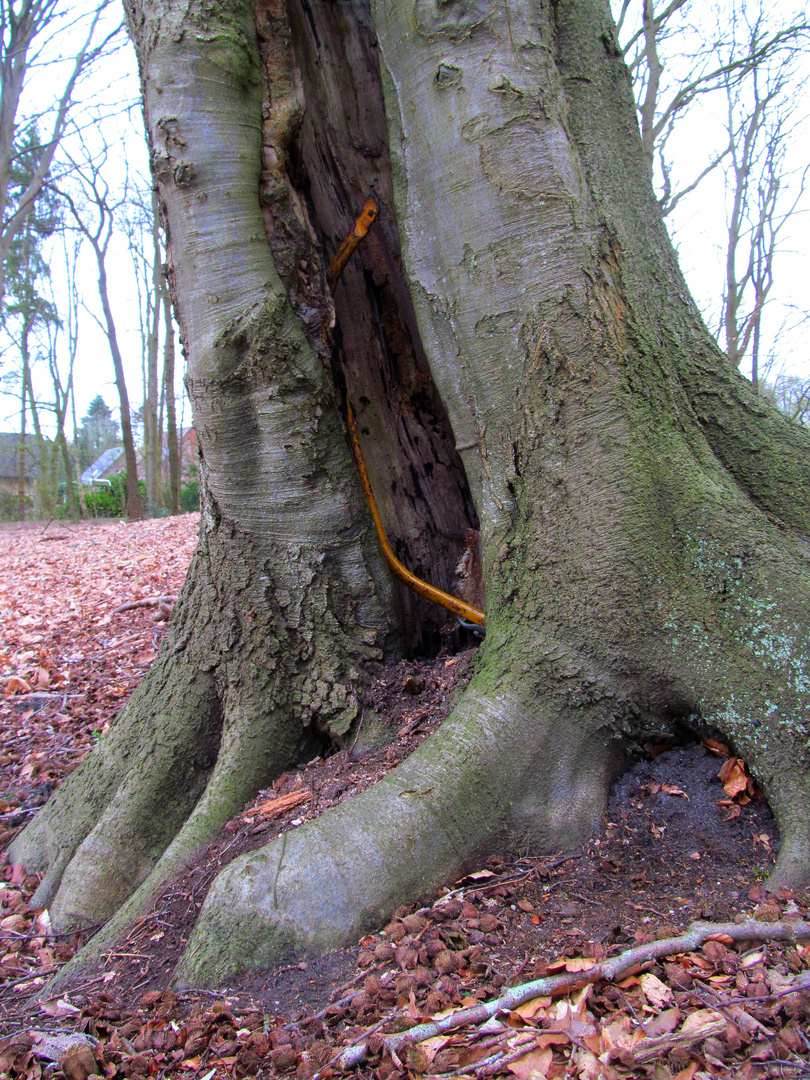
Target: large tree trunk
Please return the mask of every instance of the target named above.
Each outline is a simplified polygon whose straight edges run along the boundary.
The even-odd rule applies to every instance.
[[[712,343],[686,290],[650,189],[628,83],[605,0],[563,0],[558,4],[377,0],[370,13],[362,0],[258,8],[258,51],[248,0],[231,0],[200,20],[163,0],[130,0],[129,17],[139,48],[154,163],[171,238],[172,283],[180,312],[206,490],[201,542],[168,645],[93,764],[79,770],[16,843],[14,856],[34,867],[51,866],[38,902],[53,902],[57,925],[108,911],[158,864],[95,948],[111,941],[170,870],[273,770],[293,759],[306,714],[330,701],[322,728],[341,731],[352,663],[379,643],[392,609],[340,427],[341,398],[325,371],[365,407],[360,432],[387,523],[404,549],[414,543],[443,583],[468,529],[481,525],[488,632],[474,677],[449,721],[409,759],[365,794],[228,866],[212,887],[177,974],[180,982],[211,983],[293,953],[336,947],[495,850],[541,851],[571,846],[599,830],[608,787],[626,744],[682,720],[729,738],[766,788],[783,837],[774,882],[804,882],[810,876],[808,555],[810,458],[806,436],[758,398]],[[381,206],[379,233],[337,289],[336,349],[327,354],[329,309],[315,231],[329,254],[371,188]],[[93,910],[93,885],[106,844],[135,870]],[[189,777],[178,786],[171,756],[182,754]],[[172,812],[149,817],[158,797]]]
[[[199,547],[173,618],[168,645],[96,753],[64,784],[58,796],[15,842],[14,858],[46,873],[37,895],[60,927],[107,919],[134,892],[107,935],[148,906],[167,879],[264,785],[293,762],[344,736],[360,717],[355,688],[363,661],[381,658],[398,647],[391,586],[368,516],[322,359],[331,306],[305,216],[301,226],[314,268],[306,335],[292,309],[269,252],[258,195],[261,160],[261,100],[252,9],[244,5],[222,26],[229,48],[211,48],[207,37],[185,32],[184,13],[166,3],[157,46],[147,32],[140,40],[144,95],[154,141],[153,156],[169,236],[171,272],[189,362],[187,380],[200,447],[203,501]]]

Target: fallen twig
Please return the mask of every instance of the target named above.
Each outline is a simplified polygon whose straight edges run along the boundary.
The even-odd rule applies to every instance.
[[[31,974],[0,984],[0,991],[13,987],[19,986],[37,979],[52,975],[62,966],[58,964],[50,968],[32,972]]]
[[[113,614],[121,613],[130,610],[143,607],[152,607],[161,605],[168,605],[176,602],[176,597],[169,595],[163,595],[152,597],[144,598],[127,602],[113,609]]]
[[[459,1027],[482,1023],[502,1011],[509,1011],[534,998],[574,990],[599,981],[612,981],[627,975],[630,970],[652,960],[695,950],[712,938],[726,938],[732,941],[755,940],[794,940],[810,938],[810,922],[783,922],[767,923],[751,920],[743,923],[693,923],[684,934],[638,946],[607,960],[595,963],[593,967],[585,971],[550,976],[510,988],[499,998],[459,1010],[439,1020],[423,1023],[400,1033],[383,1036],[384,1043],[390,1051],[395,1051],[404,1043],[418,1043]],[[345,1070],[358,1065],[366,1054],[369,1042],[365,1039],[355,1046],[347,1047],[337,1060],[338,1067]]]

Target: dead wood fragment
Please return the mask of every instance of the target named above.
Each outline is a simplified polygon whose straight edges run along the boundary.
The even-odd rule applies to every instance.
[[[265,818],[273,818],[279,816],[288,810],[310,801],[311,793],[307,790],[297,790],[283,796],[263,802],[243,813],[241,817],[247,820],[257,816]]]
[[[394,1051],[405,1042],[417,1043],[460,1027],[482,1023],[502,1011],[509,1011],[534,998],[578,989],[590,983],[615,980],[648,961],[695,950],[712,938],[722,937],[733,941],[756,940],[783,940],[794,941],[810,937],[810,922],[784,922],[766,923],[750,920],[742,923],[692,923],[685,934],[640,945],[605,961],[596,963],[586,971],[549,976],[510,988],[498,999],[461,1009],[439,1020],[423,1023],[402,1032],[382,1037],[388,1049]],[[362,1061],[369,1043],[365,1040],[349,1048],[338,1059],[337,1066],[344,1070],[354,1067]]]
[[[115,608],[112,613],[116,614],[139,608],[160,606],[162,608],[176,602],[176,597],[171,595],[163,595],[144,598],[127,602]]]
[[[725,1019],[720,1019],[686,1032],[681,1032],[664,1035],[656,1038],[647,1039],[639,1044],[632,1051],[634,1062],[640,1064],[650,1061],[659,1060],[676,1046],[685,1049],[695,1043],[720,1034],[726,1030],[727,1023]]]

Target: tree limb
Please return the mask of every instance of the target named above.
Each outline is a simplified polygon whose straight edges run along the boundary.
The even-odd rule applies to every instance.
[[[384,1043],[389,1050],[395,1051],[406,1042],[418,1043],[459,1027],[482,1023],[502,1011],[509,1011],[534,998],[578,989],[590,983],[615,980],[623,977],[632,969],[648,961],[696,949],[710,939],[722,937],[737,941],[757,939],[793,941],[810,937],[810,922],[785,922],[767,923],[751,920],[744,923],[693,923],[684,934],[638,946],[601,963],[597,963],[588,971],[555,975],[539,979],[510,988],[497,999],[459,1010],[439,1020],[420,1024],[403,1032],[384,1036]],[[369,1042],[365,1040],[348,1048],[336,1060],[341,1069],[353,1068],[364,1058]]]

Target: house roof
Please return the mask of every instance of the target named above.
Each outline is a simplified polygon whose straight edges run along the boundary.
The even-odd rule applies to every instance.
[[[82,484],[88,485],[101,478],[106,471],[115,461],[124,454],[124,447],[114,447],[106,450],[99,457],[89,468],[82,473],[81,480]]]

